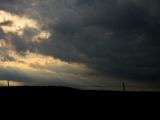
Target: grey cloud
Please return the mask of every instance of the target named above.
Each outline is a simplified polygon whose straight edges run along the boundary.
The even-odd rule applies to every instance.
[[[3,39],[5,35],[4,31],[0,28],[0,39]]]
[[[152,1],[152,8],[149,4],[145,5],[144,1],[125,1],[122,5],[119,1],[103,0],[96,0],[92,1],[83,1],[79,2],[79,1],[72,6],[63,6],[64,8],[57,9],[55,13],[58,20],[52,28],[55,34],[53,39],[51,43],[53,42],[54,46],[57,46],[58,44],[63,45],[61,48],[55,51],[52,47],[47,49],[46,52],[62,59],[67,60],[80,61],[86,63],[97,70],[109,75],[138,79],[147,79],[158,80],[160,77],[160,61],[160,57],[158,53],[160,44],[159,39],[159,19],[158,10],[153,9],[154,4],[155,5],[159,3],[156,1]],[[72,54],[74,50],[78,51],[76,55]],[[56,51],[62,51],[61,54],[56,54]],[[86,59],[85,59],[79,55],[84,55]],[[70,46],[74,47],[70,51]],[[77,56],[76,60],[74,56]],[[63,12],[58,12],[63,10]],[[60,43],[65,43],[64,45]],[[68,56],[73,56],[71,58]]]
[[[33,1],[33,0],[24,1],[14,0],[13,3],[16,7],[7,8],[1,7],[6,10],[20,14],[24,14],[35,19],[39,21],[43,24],[43,27],[49,29],[53,34],[49,41],[45,41],[35,45],[22,42],[23,43],[16,43],[18,52],[24,50],[24,51],[30,47],[30,49],[37,48],[40,53],[54,56],[63,60],[67,61],[71,61],[85,63],[98,72],[102,74],[132,79],[132,78],[137,79],[146,80],[144,79],[157,80],[160,78],[160,56],[158,52],[160,49],[159,35],[160,27],[160,11],[158,6],[159,2],[158,0],[140,0],[142,1],[136,0],[48,0],[44,1],[38,0]],[[27,34],[32,34],[32,31],[26,31]],[[10,4],[9,2],[5,2],[6,5]],[[18,38],[15,38],[15,42]]]
[[[0,71],[1,80],[11,80],[17,82],[21,82],[25,84],[23,85],[43,85],[52,86],[52,85],[73,87],[82,88],[86,86],[89,87],[94,88],[94,86],[98,86],[100,90],[101,88],[101,84],[95,84],[97,80],[94,78],[91,80],[84,80],[88,77],[92,77],[86,74],[84,74],[80,71],[81,72],[77,71],[79,69],[73,68],[71,68],[67,66],[64,66],[65,69],[65,67],[68,69],[67,72],[63,70],[59,70],[62,68],[61,67],[55,68],[57,66],[53,66],[53,69],[50,65],[50,68],[48,68],[53,70],[53,72],[51,73],[44,70],[46,69],[39,67],[41,66],[32,66],[35,70],[35,68],[39,68],[42,70],[36,69],[39,71],[31,70],[33,69],[27,70],[29,71],[20,68],[16,68],[10,67],[1,68]],[[73,71],[73,69],[77,70],[75,71]],[[77,75],[76,71],[77,72],[79,73]]]

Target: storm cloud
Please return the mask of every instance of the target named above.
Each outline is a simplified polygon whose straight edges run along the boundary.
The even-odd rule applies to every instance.
[[[31,52],[54,57],[69,63],[77,63],[84,64],[94,71],[94,76],[111,77],[121,79],[126,79],[131,81],[160,82],[160,42],[159,38],[160,26],[160,15],[159,0],[88,0],[44,0],[46,1],[38,0],[0,0],[0,9],[12,14],[29,18],[37,21],[40,26],[40,31],[31,27],[26,27],[23,31],[24,35],[20,37],[15,34],[11,33],[4,34],[2,30],[0,32],[1,37],[9,38],[14,46],[17,53],[24,53],[28,50]],[[48,31],[51,35],[46,38],[33,37],[39,35],[43,31]],[[12,23],[12,21],[0,23],[0,25],[7,25]],[[31,39],[36,38],[36,41]]]

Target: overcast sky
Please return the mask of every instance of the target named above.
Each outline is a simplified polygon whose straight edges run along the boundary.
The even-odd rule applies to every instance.
[[[104,89],[121,90],[121,86],[123,81],[130,87],[127,89],[142,90],[157,90],[160,86],[160,13],[159,0],[0,0],[0,80],[12,80],[16,82],[26,82],[31,84],[46,85],[59,85],[75,87],[86,89]]]

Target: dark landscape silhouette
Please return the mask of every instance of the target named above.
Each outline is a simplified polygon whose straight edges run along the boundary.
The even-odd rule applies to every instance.
[[[52,86],[17,86],[11,87],[11,86],[9,87],[0,87],[0,97],[7,96],[12,96],[25,97],[29,96],[38,97],[73,97],[97,97],[101,98],[106,97],[122,97],[122,98],[127,96],[134,97],[136,96],[141,97],[145,96],[149,97],[158,96],[160,95],[160,92],[148,92],[124,91],[120,91],[102,90],[85,90],[72,88],[68,87]]]

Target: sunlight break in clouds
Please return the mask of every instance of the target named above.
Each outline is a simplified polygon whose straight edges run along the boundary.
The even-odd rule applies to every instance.
[[[0,23],[1,23],[0,25],[1,27],[5,33],[14,33],[18,35],[19,36],[23,36],[24,34],[24,29],[26,28],[30,28],[34,29],[38,31],[37,35],[33,36],[32,39],[33,42],[36,41],[38,42],[44,39],[48,39],[51,35],[48,31],[45,31],[41,30],[41,25],[36,21],[32,19],[28,18],[25,16],[20,16],[9,13],[1,10],[0,13]]]
[[[28,51],[23,55],[18,54],[16,51],[9,50],[6,52],[8,56],[9,56],[14,60],[10,61],[0,61],[0,67],[16,67],[23,68],[24,66],[24,69],[31,68],[35,69],[35,70],[39,67],[43,68],[42,67],[46,68],[44,67],[49,67],[53,65],[55,67],[57,66],[62,67],[66,66],[71,68],[75,68],[75,70],[77,69],[81,69],[83,70],[84,68],[84,73],[87,68],[87,66],[83,64],[74,63],[70,63],[63,61],[59,60],[61,59],[56,59],[50,56],[41,55],[41,54],[32,53]]]
[[[0,69],[5,71],[8,73],[5,73],[11,77],[12,78],[7,78],[5,75],[4,79],[5,79],[17,82],[17,85],[63,85],[68,84],[72,85],[73,84],[79,86],[79,84],[83,83],[84,82],[89,83],[87,73],[89,73],[93,71],[86,66],[87,65],[75,63],[70,63],[63,61],[59,60],[61,59],[56,59],[50,56],[41,55],[41,54],[32,53],[28,51],[23,55],[20,54],[15,51],[9,50],[5,53],[13,60],[1,60],[0,63]],[[15,77],[17,78],[15,79],[13,79],[17,73],[19,75]],[[2,55],[1,57],[3,58],[4,56]],[[1,74],[3,75],[3,73],[0,73]]]
[[[23,35],[23,31],[22,31],[25,27],[29,27],[39,29],[38,24],[36,21],[32,20],[22,16],[23,17],[15,15],[14,15],[10,13],[4,11],[0,11],[0,23],[7,22],[5,21],[10,21],[13,23],[10,25],[6,25],[2,26],[2,30],[3,29],[5,33],[11,32],[16,33],[18,33],[18,35]]]
[[[68,81],[68,84],[73,84],[77,82],[79,80],[87,80],[87,78],[86,74],[90,72],[92,72],[92,70],[88,68],[85,64],[82,64],[74,62],[68,62],[52,57],[54,56],[43,55],[39,53],[35,53],[31,52],[28,50],[25,52],[17,51],[16,48],[15,44],[12,43],[12,37],[8,37],[10,33],[14,34],[17,36],[17,40],[36,42],[37,44],[43,40],[47,40],[51,37],[51,33],[46,30],[42,29],[42,26],[35,20],[28,18],[25,16],[21,16],[9,13],[10,12],[2,11],[1,9],[0,14],[0,28],[4,31],[0,34],[2,34],[0,41],[0,70],[2,70],[1,75],[1,79],[6,80],[4,79],[13,81],[13,85],[23,85],[22,83],[20,84],[19,82],[28,82],[33,84],[35,82],[39,84],[44,83],[48,85],[59,84],[57,83],[61,84],[64,83]],[[2,81],[0,84],[4,84],[6,83]],[[25,34],[27,29],[28,31],[26,32],[30,34]]]

